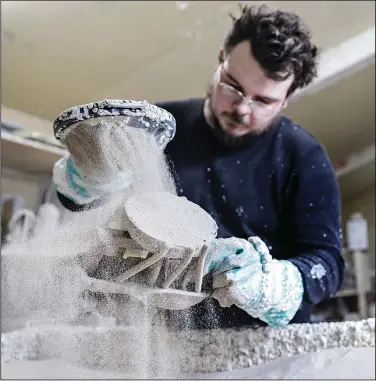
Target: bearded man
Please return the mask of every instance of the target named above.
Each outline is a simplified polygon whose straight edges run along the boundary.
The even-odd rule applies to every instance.
[[[172,114],[176,121],[176,135],[165,149],[178,185],[179,193],[211,214],[218,226],[218,237],[213,243],[206,260],[205,272],[213,277],[213,298],[209,298],[185,311],[170,311],[170,328],[175,329],[205,329],[268,325],[281,326],[291,323],[309,323],[313,305],[334,296],[343,282],[344,262],[341,253],[341,200],[335,172],[322,145],[306,130],[282,114],[290,97],[297,89],[310,85],[317,73],[317,47],[312,43],[310,33],[296,14],[262,7],[243,7],[239,18],[233,17],[233,23],[219,52],[218,61],[208,92],[204,98],[163,102],[156,105]],[[74,210],[73,204],[63,194],[59,194],[60,201],[68,208]]]

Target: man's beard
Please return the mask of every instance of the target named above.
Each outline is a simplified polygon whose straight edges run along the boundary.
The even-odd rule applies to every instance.
[[[225,130],[221,125],[219,120],[215,114],[212,104],[212,100],[213,88],[211,84],[208,89],[207,94],[205,99],[205,103],[206,113],[209,120],[210,125],[214,134],[219,141],[225,145],[232,148],[240,148],[248,145],[254,140],[255,136],[258,136],[269,130],[278,122],[281,117],[281,111],[274,117],[270,121],[262,130],[255,131],[251,131],[245,135],[239,136],[235,136]],[[236,124],[242,124],[242,117],[235,111],[227,116]]]

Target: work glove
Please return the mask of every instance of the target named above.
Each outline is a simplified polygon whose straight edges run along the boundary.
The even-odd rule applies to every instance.
[[[204,273],[213,275],[213,298],[217,299],[222,307],[228,307],[235,305],[243,310],[253,317],[261,320],[272,326],[277,327],[283,326],[289,323],[295,315],[302,301],[303,295],[303,284],[300,272],[291,262],[272,258],[264,242],[259,237],[251,237],[247,240],[233,237],[231,238],[214,240],[205,262]]]
[[[69,154],[56,163],[53,173],[53,181],[58,191],[76,203],[81,205],[89,203],[102,197],[107,193],[117,194],[128,188],[131,183],[133,187],[148,185],[152,188],[155,184],[150,184],[150,178],[155,178],[155,173],[164,162],[164,158],[153,159],[150,155],[155,149],[162,151],[175,135],[176,121],[170,113],[145,101],[121,100],[106,100],[70,108],[62,112],[54,122],[54,133],[57,139],[67,147]]]
[[[68,153],[68,155],[58,160],[55,164],[53,170],[53,182],[57,191],[77,204],[82,205],[88,204],[101,198],[106,193],[110,191],[113,192],[127,188],[132,182],[133,177],[131,171],[124,171],[120,173],[110,181],[105,181],[101,182],[97,181],[91,181],[90,177],[84,175],[80,169],[77,166],[72,155]]]
[[[85,204],[93,201],[110,192],[114,193],[128,187],[132,181],[131,161],[128,156],[129,146],[133,145],[133,136],[128,135],[125,127],[109,120],[92,125],[84,122],[74,127],[65,137],[64,142],[69,151],[69,155],[59,160],[54,166],[53,179],[57,190],[78,204]]]

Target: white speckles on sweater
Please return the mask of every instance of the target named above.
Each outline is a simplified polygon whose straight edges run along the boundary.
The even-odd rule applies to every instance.
[[[317,264],[312,267],[311,272],[310,272],[313,279],[320,279],[324,276],[326,275],[326,271],[324,267],[320,264]]]

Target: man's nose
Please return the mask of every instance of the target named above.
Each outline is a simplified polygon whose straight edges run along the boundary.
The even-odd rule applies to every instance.
[[[250,104],[244,101],[237,105],[237,111],[239,115],[246,115],[251,113],[251,109]]]

